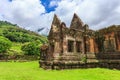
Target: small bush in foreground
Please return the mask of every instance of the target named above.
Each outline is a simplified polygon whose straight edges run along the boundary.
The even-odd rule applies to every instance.
[[[11,45],[12,47],[12,42],[6,38],[1,36],[0,37],[0,53],[4,53],[5,52],[9,49],[10,49]]]

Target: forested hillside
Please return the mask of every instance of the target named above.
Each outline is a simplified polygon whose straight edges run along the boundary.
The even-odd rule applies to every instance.
[[[32,31],[26,30],[22,28],[21,28],[15,24],[10,23],[6,21],[0,21],[0,37],[1,35],[0,40],[1,40],[5,41],[4,40],[3,38],[7,39],[6,38],[12,43],[10,49],[8,49],[5,51],[0,53],[1,54],[10,54],[8,55],[18,54],[23,55],[25,53],[23,47],[22,46],[24,46],[24,49],[25,48],[26,48],[25,46],[31,45],[32,45],[30,48],[34,46],[36,46],[41,47],[39,46],[45,43],[47,43],[47,37],[40,35]],[[2,40],[1,38],[2,36]],[[5,43],[4,41],[3,43]],[[0,43],[1,44],[2,45],[2,43]],[[2,46],[0,46],[1,48]],[[22,47],[22,49],[20,48]]]

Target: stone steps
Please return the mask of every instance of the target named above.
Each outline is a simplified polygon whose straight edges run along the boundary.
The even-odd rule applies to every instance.
[[[87,59],[87,63],[93,63],[94,62],[95,63],[100,62],[96,59]]]
[[[107,53],[103,54],[105,53],[101,53],[96,55],[97,59],[120,59],[120,53]]]
[[[96,55],[94,54],[87,54],[87,59],[96,59]]]

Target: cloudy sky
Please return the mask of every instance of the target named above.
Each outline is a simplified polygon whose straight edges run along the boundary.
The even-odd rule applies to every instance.
[[[57,14],[60,19],[65,22],[68,27],[69,27],[70,23],[74,13],[77,13],[80,18],[81,18],[83,22],[88,24],[90,28],[95,30],[111,25],[116,24],[120,24],[120,0],[0,0],[0,20],[8,21],[12,23],[17,24],[22,27],[26,29],[32,30],[35,31],[40,28],[45,28],[43,32],[45,32],[49,31],[53,18],[54,14]]]

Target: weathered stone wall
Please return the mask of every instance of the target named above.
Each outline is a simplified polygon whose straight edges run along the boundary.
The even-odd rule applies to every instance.
[[[75,14],[74,15],[71,24],[70,28],[66,27],[65,23],[60,21],[56,15],[55,15],[52,23],[50,32],[48,37],[49,43],[48,47],[46,50],[42,50],[40,62],[40,67],[44,68],[45,69],[64,69],[81,68],[87,68],[98,67],[111,68],[115,68],[120,69],[120,34],[118,30],[118,32],[106,30],[102,33],[101,31],[94,31],[89,29],[88,25],[83,23],[79,17]]]
[[[119,61],[120,57],[120,53],[113,53],[115,54],[111,53],[106,53],[102,54],[104,53],[95,54],[91,53],[93,54],[87,54],[86,62],[84,59],[79,61],[77,60],[71,59],[73,60],[64,60],[68,58],[63,58],[62,60],[54,61],[41,61],[40,63],[42,68],[47,69],[68,69],[83,68],[94,68],[98,67],[105,68],[116,69],[120,69],[120,59]]]

